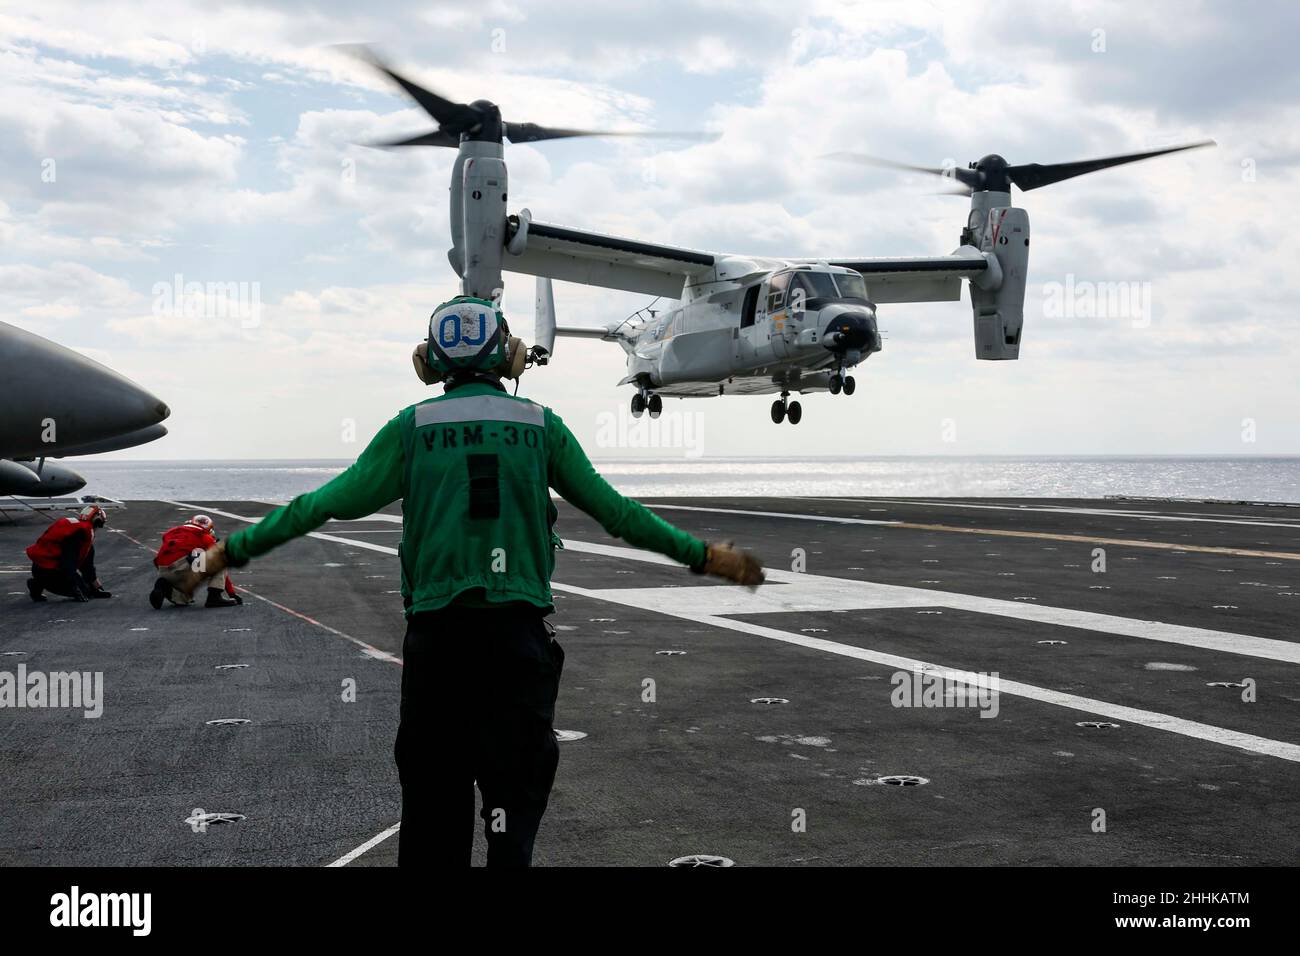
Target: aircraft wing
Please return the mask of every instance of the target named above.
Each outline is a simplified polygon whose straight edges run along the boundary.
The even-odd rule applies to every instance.
[[[676,299],[681,298],[684,286],[689,278],[712,269],[721,256],[706,252],[639,241],[534,221],[527,210],[509,218],[505,257],[501,266],[508,271]],[[855,270],[864,275],[871,299],[878,303],[960,300],[960,279],[981,275],[990,268],[985,256],[973,247],[965,246],[948,256],[770,260],[774,268],[783,262],[794,264],[823,262]]]
[[[712,268],[716,259],[712,253],[654,244],[533,221],[526,210],[508,220],[507,254],[503,256],[502,267],[508,271],[676,299],[681,298],[684,284],[689,277]]]
[[[802,262],[824,261],[834,266],[852,269],[864,275],[870,299],[876,303],[959,301],[961,293],[960,279],[980,276],[990,268],[983,254],[971,246],[964,246],[952,255],[923,257],[870,257],[817,260],[804,259],[791,261]]]

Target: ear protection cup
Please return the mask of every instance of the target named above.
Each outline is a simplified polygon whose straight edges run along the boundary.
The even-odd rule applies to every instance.
[[[503,375],[511,379],[519,379],[525,369],[528,354],[528,350],[518,337],[509,336]]]
[[[422,342],[414,348],[412,355],[413,365],[418,378],[424,383],[428,385],[436,384],[442,380],[442,374],[428,364],[427,357],[428,342]]]

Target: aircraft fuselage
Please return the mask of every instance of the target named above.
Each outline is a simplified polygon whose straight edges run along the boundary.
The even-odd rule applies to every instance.
[[[867,298],[862,277],[850,270],[819,265],[751,264],[748,274],[735,279],[709,275],[686,287],[686,297],[657,314],[623,342],[628,354],[628,375],[624,382],[667,396],[697,396],[826,390],[831,377],[856,365],[881,347],[874,306]]]

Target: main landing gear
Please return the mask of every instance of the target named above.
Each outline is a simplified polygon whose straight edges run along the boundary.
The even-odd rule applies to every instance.
[[[802,415],[801,403],[797,401],[788,402],[788,392],[783,392],[781,398],[773,402],[771,409],[771,417],[773,422],[779,424],[787,418],[791,424],[796,425],[801,421]]]
[[[643,413],[648,410],[652,419],[657,419],[662,412],[662,398],[656,394],[648,394],[641,390],[632,396],[631,403],[631,412],[634,417],[640,418]]]
[[[853,376],[845,374],[844,370],[840,369],[829,378],[828,387],[831,394],[836,395],[842,392],[846,395],[852,395],[855,390],[856,384]]]

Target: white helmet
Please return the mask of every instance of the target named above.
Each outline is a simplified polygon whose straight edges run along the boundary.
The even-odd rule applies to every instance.
[[[202,514],[197,514],[191,518],[189,523],[202,529],[210,532],[213,527],[213,521],[209,516]]]

